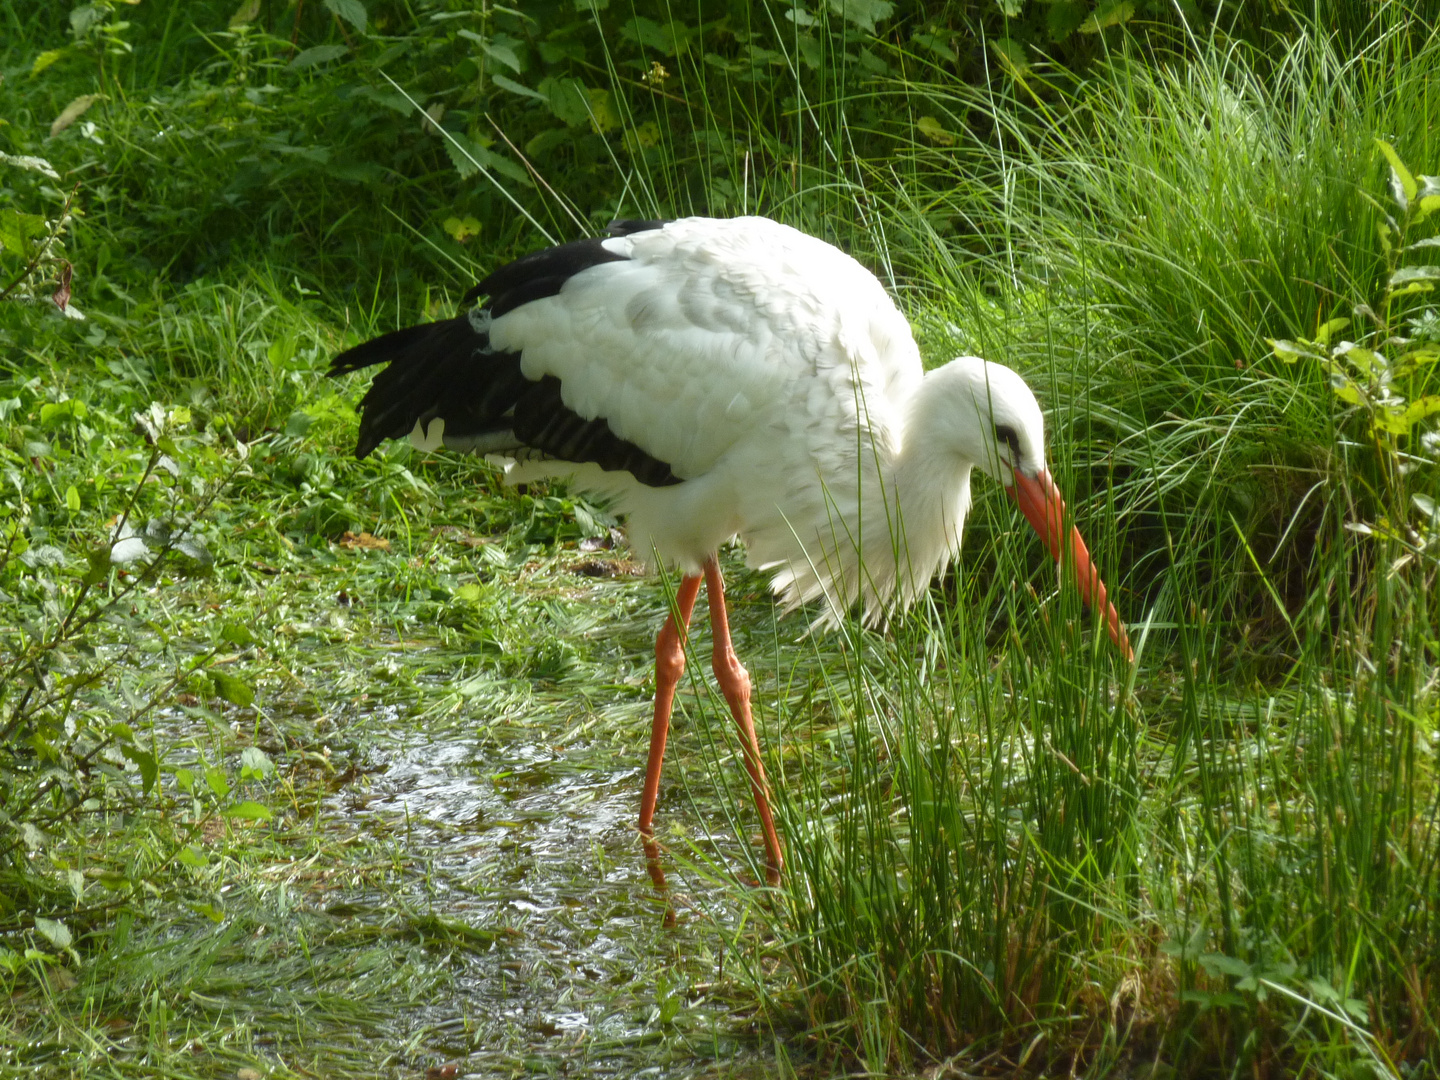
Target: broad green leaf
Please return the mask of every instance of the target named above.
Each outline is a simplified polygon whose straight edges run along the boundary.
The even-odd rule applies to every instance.
[[[496,74],[491,74],[491,81],[496,85],[512,93],[533,98],[543,102],[548,102],[547,96],[504,75]]]
[[[481,222],[473,216],[462,218],[451,216],[443,222],[443,229],[458,242],[463,243],[478,235],[481,230]]]
[[[324,5],[331,13],[348,22],[360,33],[365,33],[367,22],[367,15],[365,7],[361,0],[324,0]]]
[[[148,794],[157,779],[158,773],[158,764],[154,755],[147,751],[130,743],[125,743],[120,746],[121,753],[136,765],[141,775],[143,792]]]
[[[458,173],[463,177],[473,175],[481,169],[500,174],[521,183],[530,183],[530,178],[524,169],[508,159],[492,152],[457,131],[446,139],[446,150]]]
[[[68,949],[72,943],[72,935],[62,921],[36,917],[34,921],[35,928],[38,933],[58,949]]]
[[[676,47],[675,37],[657,22],[648,18],[637,16],[629,20],[622,29],[622,36],[638,44],[644,48],[658,51],[667,56],[675,55]]]
[[[246,708],[252,705],[254,700],[254,690],[250,685],[235,676],[218,669],[213,669],[207,672],[214,685],[218,696],[236,706]]]
[[[1425,282],[1412,282],[1392,290],[1390,293],[1391,298],[1394,299],[1410,295],[1430,292],[1434,290],[1434,286]]]
[[[177,859],[181,864],[194,869],[202,869],[209,865],[208,856],[201,850],[192,845],[187,845],[177,853]]]
[[[208,918],[213,922],[218,924],[224,921],[224,914],[223,910],[214,905],[206,903],[191,903],[189,906],[191,910]]]
[[[1350,326],[1351,320],[1345,317],[1337,317],[1321,325],[1317,330],[1315,340],[1322,345],[1328,345],[1334,334]]]
[[[1006,71],[1014,77],[1021,78],[1030,71],[1030,63],[1023,45],[1009,36],[991,40],[990,44]]]
[[[1384,357],[1373,351],[1356,345],[1343,343],[1337,348],[1338,353],[1342,355],[1366,376],[1372,376],[1388,367],[1387,362]]]
[[[23,259],[27,257],[30,242],[44,236],[46,232],[46,220],[39,215],[27,214],[10,208],[0,209],[0,248]]]
[[[1372,425],[1374,429],[1393,435],[1403,435],[1409,430],[1409,426],[1405,421],[1405,407],[1398,405],[1388,404],[1376,409],[1372,417]]]
[[[1079,27],[1081,33],[1097,33],[1106,28],[1127,23],[1134,17],[1135,5],[1131,0],[1103,0]]]
[[[81,497],[76,486],[72,484],[67,487],[65,494],[65,501],[67,510],[73,513],[79,512],[82,507]]]
[[[1389,284],[1392,288],[1415,281],[1440,281],[1440,265],[1427,265],[1425,266],[1413,266],[1400,268],[1391,275]]]
[[[1298,358],[1303,357],[1323,360],[1328,359],[1313,348],[1309,342],[1302,341],[1298,343],[1284,339],[1266,339],[1277,357],[1287,363],[1294,363]]]
[[[1023,0],[996,0],[996,5],[1004,16],[1008,18],[1018,18],[1021,14],[1023,10]]]
[[[1067,38],[1081,27],[1087,16],[1087,0],[1058,0],[1050,4],[1046,16],[1046,27],[1052,41],[1060,42]]]
[[[1403,418],[1405,422],[1404,431],[1408,432],[1416,423],[1433,415],[1440,415],[1440,396],[1429,395],[1416,399],[1408,404],[1404,411]]]
[[[244,749],[241,756],[241,780],[256,780],[263,779],[275,771],[275,767],[272,761],[260,748],[251,746]]]
[[[887,0],[828,0],[828,6],[831,12],[865,32],[872,34],[876,33],[878,23],[887,19],[894,13],[895,5]]]
[[[935,117],[927,115],[919,118],[916,122],[916,129],[930,141],[938,145],[949,146],[955,143],[955,136],[946,130]]]
[[[1352,379],[1342,371],[1332,365],[1330,365],[1330,383],[1333,393],[1343,401],[1355,405],[1361,404],[1363,400],[1363,395]]]
[[[214,795],[221,799],[227,797],[231,789],[228,781],[222,769],[213,766],[206,769],[205,778],[208,786]]]
[[[552,114],[568,126],[573,127],[579,126],[589,121],[588,92],[583,82],[575,78],[547,78],[540,83],[539,89],[546,97]]]
[[[220,635],[222,641],[241,646],[253,644],[256,640],[254,633],[247,624],[236,622],[228,622],[223,625]]]
[[[489,58],[505,66],[518,75],[522,73],[523,66],[518,55],[512,47],[502,42],[492,39],[481,46]]]
[[[179,790],[188,794],[193,792],[195,779],[194,773],[190,770],[185,768],[177,768],[175,772],[176,785]]]
[[[309,67],[329,62],[343,56],[349,51],[347,47],[342,45],[322,45],[306,49],[297,54],[291,61],[289,67],[298,69]]]
[[[1401,160],[1393,146],[1384,140],[1376,138],[1375,142],[1390,165],[1397,203],[1404,209],[1408,209],[1410,202],[1414,200],[1419,190],[1416,180]]]
[[[271,821],[275,814],[268,806],[251,800],[246,800],[227,807],[222,811],[224,817],[234,820]]]
[[[241,0],[240,4],[230,18],[227,28],[234,30],[254,22],[260,13],[261,0]]]
[[[1237,978],[1241,978],[1251,975],[1253,971],[1252,966],[1243,960],[1216,953],[1207,953],[1199,957],[1200,964],[1213,976],[1222,974]]]
[[[42,405],[40,412],[40,421],[42,425],[48,425],[58,420],[72,418],[82,421],[87,415],[88,411],[84,402],[76,399],[69,399],[65,401],[48,403]]]

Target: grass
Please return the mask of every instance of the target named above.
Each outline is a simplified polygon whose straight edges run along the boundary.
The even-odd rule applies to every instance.
[[[1139,666],[1127,671],[997,493],[981,491],[959,567],[883,636],[852,625],[814,639],[777,617],[760,580],[727,566],[791,864],[778,891],[736,885],[758,875],[748,795],[698,634],[660,810],[680,927],[668,932],[628,829],[663,585],[630,579],[603,510],[558,490],[504,491],[489,468],[388,447],[361,464],[348,459],[357,389],[318,378],[336,349],[404,319],[440,314],[469,276],[528,243],[528,227],[383,101],[357,92],[390,46],[409,40],[405,85],[423,85],[475,140],[474,102],[427,83],[474,52],[447,20],[396,21],[356,42],[344,97],[270,25],[228,27],[228,9],[136,11],[131,61],[86,38],[33,78],[34,51],[5,53],[8,152],[45,153],[86,184],[69,246],[84,323],[0,303],[0,417],[6,421],[0,583],[7,832],[0,911],[0,1073],[81,1075],[394,1074],[455,1060],[497,1074],[912,1074],[1430,1076],[1440,1033],[1435,557],[1433,417],[1387,435],[1377,389],[1319,333],[1362,301],[1377,311],[1342,332],[1398,359],[1398,333],[1424,344],[1430,297],[1386,292],[1396,266],[1433,266],[1433,248],[1387,257],[1376,235],[1391,202],[1378,134],[1417,172],[1435,171],[1436,39],[1411,10],[1390,4],[1353,51],[1303,25],[1263,53],[1216,35],[1161,48],[1114,34],[1083,76],[1036,64],[1024,77],[958,78],[905,44],[825,23],[812,44],[756,6],[749,26],[775,58],[667,55],[626,36],[584,41],[617,117],[610,133],[566,121],[557,144],[522,110],[499,118],[558,195],[514,182],[512,193],[553,232],[610,215],[758,209],[837,240],[894,283],[931,359],[975,351],[1022,369],[1050,408],[1052,465],[1133,630]],[[177,555],[154,574],[91,559],[130,515],[174,529],[194,516],[209,559]],[[9,172],[0,210],[58,205],[38,174]],[[41,138],[66,101],[100,86],[96,125]],[[1424,351],[1391,381],[1412,402],[1437,392]],[[59,41],[38,11],[8,41]],[[450,213],[483,224],[481,246],[444,231]],[[343,40],[316,4],[313,42]],[[657,58],[669,69],[660,94],[639,78]],[[321,147],[316,131],[340,117],[354,126]],[[1310,343],[1290,363],[1269,340]],[[98,613],[75,635],[67,610]]]

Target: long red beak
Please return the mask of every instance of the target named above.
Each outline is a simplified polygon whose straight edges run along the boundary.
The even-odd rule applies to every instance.
[[[1051,554],[1057,561],[1061,561],[1066,507],[1060,492],[1048,471],[1042,470],[1037,477],[1032,479],[1019,470],[1014,471],[1014,484],[1007,491],[1040,537]],[[1133,652],[1126,631],[1114,606],[1108,599],[1106,587],[1093,564],[1087,547],[1078,529],[1071,525],[1068,535],[1070,559],[1074,566],[1083,600],[1092,608],[1102,611],[1112,640],[1128,662],[1133,661]]]

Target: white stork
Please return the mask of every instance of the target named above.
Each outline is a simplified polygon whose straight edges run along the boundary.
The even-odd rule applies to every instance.
[[[820,601],[820,623],[833,623],[857,603],[870,623],[911,603],[958,549],[975,468],[1004,486],[1057,560],[1065,547],[1086,601],[1103,612],[1111,637],[1127,660],[1132,656],[1125,630],[1077,529],[1065,527],[1065,505],[1045,465],[1043,413],[1023,379],[1006,367],[965,356],[926,373],[908,324],[876,278],[837,248],[769,219],[616,222],[605,236],[535,252],[493,272],[464,299],[488,298],[459,317],[391,332],[334,358],[331,375],[386,362],[362,400],[357,456],[363,458],[385,439],[408,436],[422,449],[449,448],[505,458],[511,482],[554,476],[606,497],[626,519],[634,552],[681,573],[674,606],[657,638],[654,716],[639,827],[653,855],[652,822],[674,693],[684,667],[684,641],[702,576],[709,590],[715,676],[734,716],[765,840],[768,876],[777,881],[783,862],[749,705],[750,679],[731,648],[717,549],[737,535],[787,607]]]

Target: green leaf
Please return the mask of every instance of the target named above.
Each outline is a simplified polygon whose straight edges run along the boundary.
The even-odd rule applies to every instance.
[[[1031,66],[1024,47],[1019,41],[1009,37],[991,39],[990,45],[1008,74],[1016,78],[1021,78],[1030,71]]]
[[[341,45],[322,45],[306,49],[297,54],[291,61],[289,67],[298,69],[310,67],[329,62],[345,55],[349,51],[348,47]]]
[[[195,777],[194,773],[190,770],[185,768],[177,768],[175,772],[176,785],[179,790],[187,794],[193,792]]]
[[[67,487],[65,494],[65,501],[67,510],[73,513],[79,512],[82,507],[81,497],[76,486],[72,484]]]
[[[72,937],[70,932],[63,922],[59,921],[36,917],[34,921],[34,925],[37,932],[54,946],[59,949],[68,949],[72,943]]]
[[[545,95],[552,113],[555,117],[570,127],[576,127],[588,122],[589,118],[587,87],[580,79],[568,78],[548,78],[539,83],[539,91]]]
[[[1080,26],[1080,33],[1097,33],[1106,28],[1127,23],[1134,17],[1135,5],[1131,0],[1103,0]]]
[[[222,811],[223,816],[229,819],[237,820],[270,821],[274,816],[273,811],[266,805],[250,800],[246,800],[227,807]]]
[[[1401,267],[1390,276],[1389,283],[1392,288],[1412,282],[1421,281],[1440,281],[1440,265]]]
[[[1087,16],[1087,6],[1085,0],[1060,0],[1050,4],[1046,17],[1047,30],[1052,41],[1058,42],[1063,41],[1081,27]]]
[[[1433,415],[1440,415],[1440,396],[1428,395],[1414,400],[1407,405],[1402,416],[1404,423],[1404,431],[1408,432],[1416,423]]]
[[[1388,365],[1384,357],[1374,351],[1352,344],[1346,349],[1343,342],[1339,353],[1352,363],[1360,372],[1368,378],[1387,369]]]
[[[241,0],[240,5],[232,15],[228,23],[228,29],[233,30],[254,22],[260,13],[260,0]]]
[[[948,146],[955,144],[955,136],[946,130],[935,117],[927,115],[919,118],[916,122],[916,129],[931,142],[937,145]]]
[[[996,0],[996,5],[1004,16],[1008,18],[1017,18],[1021,15],[1023,8],[1023,0]]]
[[[523,66],[516,52],[508,45],[493,39],[482,44],[483,50],[489,58],[507,67],[518,75],[523,72]]]
[[[261,780],[273,773],[275,769],[273,762],[260,748],[251,746],[244,749],[241,756],[241,780]]]
[[[214,905],[206,903],[191,903],[189,906],[191,910],[208,918],[213,922],[218,924],[224,921],[224,914],[223,910]]]
[[[1298,358],[1303,357],[1323,360],[1327,358],[1310,347],[1310,343],[1305,341],[1295,342],[1284,339],[1270,339],[1265,339],[1277,357],[1287,363],[1294,363]]]
[[[193,869],[203,869],[209,865],[208,856],[201,850],[192,845],[188,845],[177,852],[177,859],[183,865]]]
[[[491,81],[496,85],[512,93],[533,98],[540,101],[548,103],[548,98],[542,93],[505,76],[498,74],[491,74]]]
[[[232,789],[222,769],[213,766],[207,768],[205,774],[207,785],[213,794],[219,798],[226,798]]]
[[[28,257],[30,243],[44,236],[46,232],[46,223],[43,217],[6,208],[0,210],[0,250],[19,257],[23,260]]]
[[[1375,142],[1390,165],[1392,176],[1392,192],[1398,205],[1404,210],[1408,209],[1410,202],[1414,200],[1419,190],[1416,180],[1406,167],[1391,144],[1381,139],[1376,138]]]
[[[1347,328],[1351,322],[1350,318],[1338,317],[1321,325],[1316,332],[1316,341],[1322,345],[1329,345],[1334,334]]]
[[[84,402],[74,399],[70,399],[62,402],[55,402],[43,404],[40,411],[40,421],[43,427],[65,419],[72,419],[83,420],[86,416],[88,411]]]
[[[367,14],[363,3],[359,0],[324,0],[324,7],[338,17],[350,23],[360,33],[365,33],[367,22]]]
[[[154,785],[158,775],[158,762],[153,754],[131,743],[121,743],[120,748],[121,753],[136,765],[141,775],[143,792],[148,794]]]
[[[243,646],[253,644],[256,640],[254,633],[247,624],[236,622],[227,622],[222,626],[220,634],[221,640],[234,645]]]
[[[1252,975],[1253,970],[1251,965],[1242,960],[1216,953],[1207,953],[1199,957],[1200,964],[1211,976],[1224,975],[1237,978],[1241,978]]]
[[[890,18],[896,6],[888,0],[826,0],[829,10],[866,33],[875,34],[877,29],[877,23]]]
[[[493,173],[497,173],[517,182],[530,184],[529,175],[523,168],[507,158],[492,152],[460,133],[454,132],[446,140],[446,150],[457,171],[463,177],[471,176],[482,168]]]
[[[242,708],[246,708],[252,705],[254,700],[254,690],[250,685],[235,676],[217,669],[213,669],[207,672],[214,685],[218,696],[230,703]]]
[[[459,243],[464,243],[479,234],[482,226],[479,220],[472,216],[461,218],[451,215],[442,224],[443,229]]]

